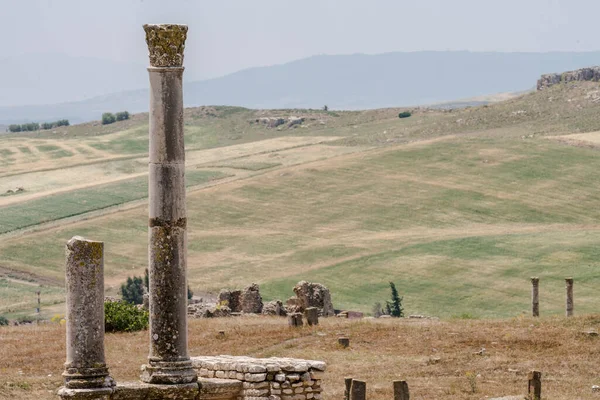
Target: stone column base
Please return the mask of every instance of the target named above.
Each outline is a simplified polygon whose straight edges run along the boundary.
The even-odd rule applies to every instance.
[[[63,387],[58,390],[58,395],[61,399],[66,400],[110,400],[113,393],[113,388],[111,387],[92,389],[71,389]]]
[[[148,364],[142,366],[142,373],[140,379],[142,382],[159,385],[162,384],[166,385],[187,384],[197,382],[197,374],[193,367],[191,360],[186,361],[171,362],[159,361],[152,361]]]

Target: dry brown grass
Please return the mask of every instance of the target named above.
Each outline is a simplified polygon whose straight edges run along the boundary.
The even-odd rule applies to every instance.
[[[592,398],[591,386],[598,383],[597,361],[600,350],[600,338],[582,335],[584,329],[599,328],[600,315],[570,318],[518,318],[507,320],[357,320],[353,321],[334,319],[321,320],[321,325],[315,328],[289,329],[284,319],[255,317],[190,321],[190,355],[210,355],[229,354],[261,357],[282,356],[324,360],[329,364],[324,380],[324,394],[326,399],[342,398],[344,376],[367,380],[369,400],[392,399],[392,380],[407,379],[413,399],[480,399],[484,397],[526,393],[527,370],[536,369],[543,371],[543,392],[546,398],[559,400]],[[4,327],[0,329],[0,398],[21,399],[55,399],[54,390],[61,385],[61,374],[65,357],[65,329],[57,324],[26,327]],[[128,334],[107,334],[106,339],[107,360],[113,377],[119,382],[137,380],[140,366],[145,360],[148,345],[147,332]],[[339,335],[348,335],[352,341],[350,349],[342,349],[336,344]],[[469,374],[475,374],[475,394],[468,379]],[[216,338],[219,330],[227,331],[224,339]],[[486,349],[483,355],[476,354],[482,347]]]

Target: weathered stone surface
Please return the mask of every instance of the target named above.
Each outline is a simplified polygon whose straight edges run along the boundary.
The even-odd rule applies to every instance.
[[[112,387],[115,383],[110,377],[105,363],[104,342],[104,259],[103,254],[104,246],[103,242],[87,240],[81,237],[75,236],[66,245],[66,287],[67,297],[66,356],[65,370],[63,374],[66,389],[90,389]]]
[[[600,81],[600,66],[595,66],[593,67],[583,68],[578,70],[559,73],[546,74],[541,76],[537,83],[537,90],[542,90],[558,84],[576,81]]]
[[[146,33],[146,41],[148,46],[149,52],[150,65],[154,67],[181,67],[183,64],[185,44],[188,28],[186,25],[167,24],[147,24],[143,26]]]
[[[147,365],[143,366],[142,381],[155,384],[183,384],[195,382],[197,378],[187,352],[187,281],[186,277],[187,247],[187,224],[185,202],[185,151],[183,131],[183,105],[182,74],[183,50],[188,26],[178,25],[144,25],[149,50],[151,66],[148,70],[150,79],[149,170],[149,270],[150,352]]]
[[[71,389],[64,387],[59,389],[57,393],[60,398],[64,400],[111,400],[112,398],[113,388],[80,389]]]
[[[566,316],[569,317],[573,316],[574,310],[573,288],[573,278],[567,278],[565,279],[566,287]]]
[[[263,311],[263,306],[262,297],[260,296],[259,287],[257,284],[254,283],[249,286],[245,288],[242,292],[240,299],[241,305],[241,311],[245,313],[252,313],[259,314]]]
[[[539,278],[535,277],[531,277],[532,289],[532,316],[535,317],[539,317]]]
[[[274,300],[264,304],[264,305],[262,313],[266,315],[282,316],[286,316],[287,312],[283,304],[280,300]]]
[[[319,309],[315,307],[309,307],[305,309],[304,314],[305,317],[309,326],[318,325],[319,321]]]
[[[229,307],[232,312],[242,312],[241,304],[241,300],[242,290],[234,290],[222,289],[219,293],[217,301],[217,304],[221,306],[225,306]]]
[[[305,281],[300,281],[293,289],[299,301],[300,310],[297,311],[301,312],[310,307],[317,307],[321,316],[326,317],[334,316],[335,314],[331,300],[331,296],[328,288],[321,284],[317,283],[313,283]]]
[[[299,327],[303,326],[303,317],[301,313],[293,313],[288,315],[288,325],[291,327]]]

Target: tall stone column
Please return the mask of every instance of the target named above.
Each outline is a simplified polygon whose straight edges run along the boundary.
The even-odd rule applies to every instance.
[[[103,398],[111,393],[114,382],[110,376],[105,363],[104,340],[104,281],[103,242],[87,240],[81,237],[75,236],[66,245],[66,287],[67,303],[66,326],[66,348],[67,358],[63,375],[66,385],[59,391],[59,395],[64,398],[78,398],[86,394],[93,398]]]
[[[535,317],[539,317],[539,278],[535,277],[531,277],[532,289],[532,316]]]
[[[149,52],[150,64],[149,70],[150,90],[149,157],[149,300],[150,322],[150,351],[147,365],[143,366],[142,381],[155,384],[181,384],[195,382],[197,377],[188,354],[187,335],[186,223],[184,164],[185,160],[183,121],[183,100],[182,83],[184,46],[188,29],[186,25],[162,24],[158,25],[144,25]]]
[[[568,317],[573,316],[574,309],[573,290],[573,278],[565,278],[566,288],[566,316]]]

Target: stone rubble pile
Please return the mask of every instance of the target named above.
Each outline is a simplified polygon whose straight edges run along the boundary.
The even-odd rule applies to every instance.
[[[242,390],[238,398],[246,399],[295,400],[321,400],[321,382],[327,365],[321,361],[285,358],[270,358],[260,359],[247,357],[224,356],[214,356],[192,357],[192,363],[201,378],[235,379],[243,382]]]

